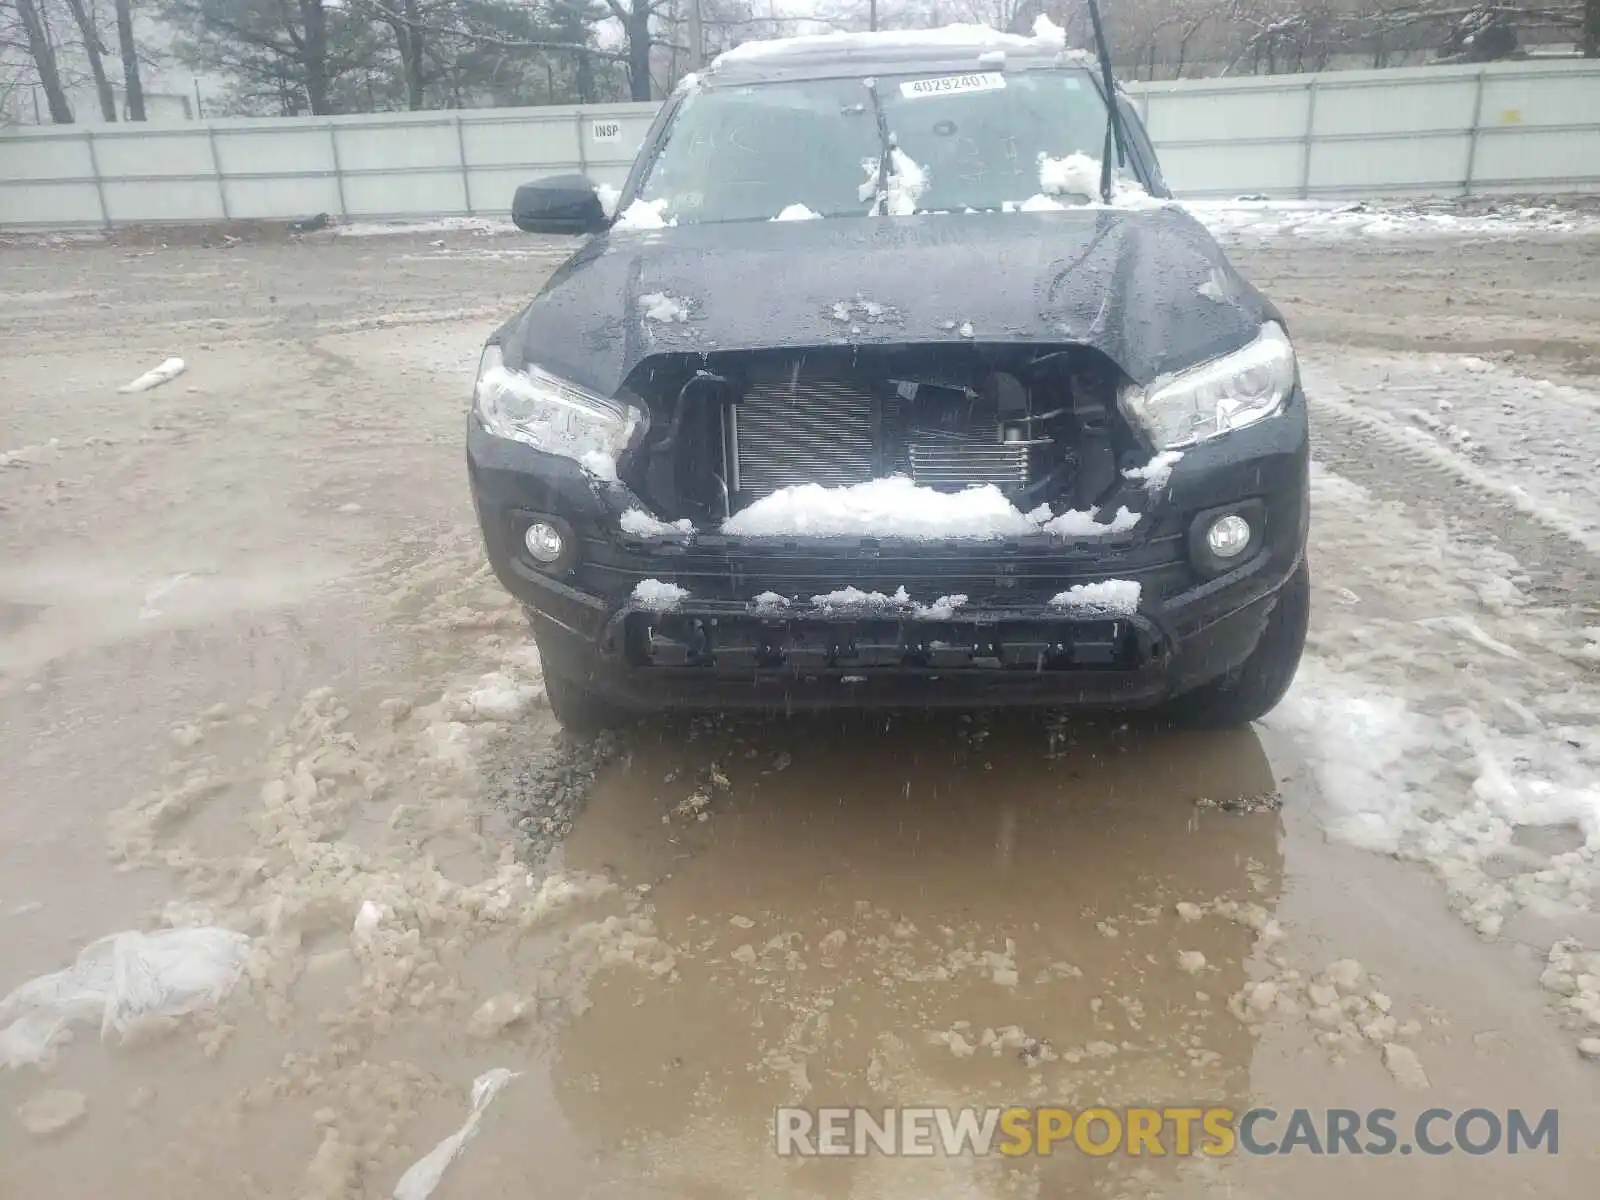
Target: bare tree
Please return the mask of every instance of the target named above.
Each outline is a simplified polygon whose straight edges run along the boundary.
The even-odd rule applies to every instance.
[[[16,0],[18,15],[25,33],[27,48],[44,91],[52,121],[57,124],[72,124],[74,117],[63,83],[53,44],[36,0]]]
[[[68,8],[81,33],[83,50],[88,62],[99,102],[103,119],[109,123],[117,122],[118,106],[114,89],[106,73],[104,58],[109,52],[101,40],[90,5],[84,0],[67,0]]]
[[[115,0],[115,10],[120,55],[123,69],[127,115],[129,120],[141,122],[147,120],[138,51],[134,35],[132,15],[132,0]]]

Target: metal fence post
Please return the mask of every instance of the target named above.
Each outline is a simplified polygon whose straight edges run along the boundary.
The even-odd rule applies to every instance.
[[[584,134],[585,111],[580,107],[575,115],[576,134],[577,140],[578,166],[579,174],[587,176],[587,164]]]
[[[208,126],[207,132],[211,161],[216,178],[222,218],[226,221],[231,219],[223,172],[220,161],[215,128]]]
[[[1308,100],[1301,170],[1300,199],[1309,199],[1310,192],[1312,157],[1314,146],[1318,91],[1318,76],[1313,76],[1308,85]]]
[[[1476,76],[1476,84],[1467,158],[1462,189],[1463,196],[1470,196],[1475,173],[1479,138],[1482,119],[1486,69],[1480,68]]]
[[[341,217],[348,217],[348,207],[346,199],[340,159],[337,132],[337,127],[331,121],[327,126],[330,137],[330,144]]]
[[[466,213],[469,217],[474,215],[474,210],[471,193],[470,175],[464,133],[463,118],[458,110],[455,119],[455,125],[462,180],[464,202]]]
[[[92,129],[85,129],[85,140],[103,226],[109,230],[112,226],[106,199],[104,185],[95,148],[94,134]]]

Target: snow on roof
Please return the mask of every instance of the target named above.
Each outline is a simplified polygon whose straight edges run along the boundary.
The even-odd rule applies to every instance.
[[[985,24],[955,23],[930,29],[810,34],[787,38],[748,41],[716,57],[710,69],[779,58],[869,57],[882,53],[897,57],[916,52],[944,55],[969,51],[976,55],[1011,52],[1038,55],[1065,50],[1065,32],[1043,15],[1036,20],[1032,37],[1001,32]]]

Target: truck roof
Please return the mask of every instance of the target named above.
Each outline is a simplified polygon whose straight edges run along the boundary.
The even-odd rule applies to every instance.
[[[1057,66],[1095,69],[1096,59],[1083,51],[1066,49],[1063,31],[1042,17],[1031,36],[1003,33],[984,25],[960,24],[931,29],[858,33],[834,33],[747,42],[718,56],[697,82],[708,87],[847,76],[903,73],[907,71],[958,72],[1010,69],[1040,69]]]

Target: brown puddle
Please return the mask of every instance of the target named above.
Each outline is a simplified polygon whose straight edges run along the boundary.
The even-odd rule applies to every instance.
[[[557,1035],[553,1098],[594,1154],[586,1177],[631,1181],[613,1194],[841,1196],[1008,1194],[1038,1171],[1044,1195],[1071,1195],[1078,1180],[1108,1169],[1102,1160],[895,1159],[798,1161],[773,1154],[774,1107],[1239,1102],[1247,1095],[1252,1035],[1225,1007],[1240,986],[1255,935],[1242,924],[1213,915],[1186,922],[1173,908],[1177,901],[1271,903],[1280,885],[1279,819],[1271,809],[1236,816],[1199,802],[1233,802],[1273,792],[1274,778],[1254,733],[1182,734],[1109,726],[1050,729],[1034,719],[894,718],[650,728],[635,737],[630,761],[603,775],[565,849],[568,869],[608,871],[625,887],[648,887],[658,935],[676,950],[676,973],[660,980],[631,971],[603,973],[588,994],[593,1007]],[[545,1178],[550,1143],[516,1118],[514,1101],[454,1170],[449,1195],[508,1195]],[[1179,952],[1200,951],[1206,964],[1192,972],[1179,967]]]

